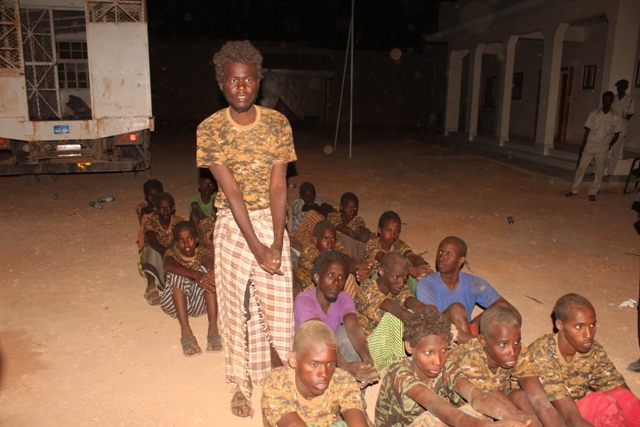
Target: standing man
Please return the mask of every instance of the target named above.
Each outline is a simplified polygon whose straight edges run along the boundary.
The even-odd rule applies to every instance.
[[[290,123],[279,112],[255,105],[262,73],[262,55],[247,41],[235,41],[226,43],[214,57],[216,79],[229,105],[204,120],[197,128],[197,167],[209,167],[222,190],[216,195],[215,204],[218,211],[214,234],[215,278],[220,316],[220,330],[225,353],[225,369],[227,381],[236,384],[231,404],[231,411],[235,416],[246,417],[252,415],[250,401],[253,385],[260,384],[273,367],[281,366],[290,351],[294,330],[292,303],[292,278],[289,239],[284,237],[286,217],[287,188],[286,177],[287,163],[296,160]]]
[[[634,114],[634,105],[633,98],[625,93],[630,83],[624,79],[619,81],[615,84],[616,86],[618,95],[614,97],[614,100],[611,106],[612,110],[621,118],[621,135],[617,142],[613,145],[609,162],[608,173],[609,176],[613,175],[619,158],[622,152],[627,132],[627,123]]]
[[[590,188],[588,199],[592,202],[596,202],[596,196],[599,190],[604,172],[604,167],[608,152],[618,139],[622,128],[620,117],[612,110],[611,106],[613,102],[614,96],[613,92],[607,91],[602,96],[602,108],[595,109],[591,111],[585,124],[585,132],[583,140],[583,149],[577,169],[576,169],[571,191],[565,194],[565,197],[569,198],[577,195],[586,169],[594,158],[595,160],[595,175],[594,180]]]

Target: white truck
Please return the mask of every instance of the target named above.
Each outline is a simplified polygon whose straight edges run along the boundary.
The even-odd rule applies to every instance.
[[[116,171],[146,175],[150,167],[150,133],[153,129],[146,8],[144,0],[0,0],[0,175],[48,176],[65,173],[108,172]]]

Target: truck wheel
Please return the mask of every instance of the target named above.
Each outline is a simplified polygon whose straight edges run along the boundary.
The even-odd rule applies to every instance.
[[[39,180],[37,175],[21,175],[22,182],[27,185],[35,185],[39,183]]]

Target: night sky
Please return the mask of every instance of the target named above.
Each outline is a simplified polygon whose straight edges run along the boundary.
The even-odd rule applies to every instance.
[[[346,48],[351,10],[351,0],[151,0],[147,2],[150,37],[155,38],[203,38],[218,40],[248,39],[254,41],[301,42],[312,48],[342,49]],[[398,48],[405,52],[423,52],[426,36],[437,31],[438,0],[357,0],[355,8],[355,50],[383,51]]]

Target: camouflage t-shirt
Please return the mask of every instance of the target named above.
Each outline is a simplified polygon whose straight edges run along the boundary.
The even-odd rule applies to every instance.
[[[508,370],[499,367],[494,375],[488,368],[487,357],[479,340],[475,338],[468,342],[460,345],[453,349],[449,357],[450,360],[459,366],[465,377],[484,392],[491,393],[497,390],[504,391],[519,388],[518,379],[524,377],[533,377],[537,376],[537,371],[530,354],[525,345],[522,344],[521,352],[514,368]]]
[[[245,203],[250,211],[264,209],[270,207],[270,197],[269,190],[272,166],[278,164],[285,164],[296,160],[291,128],[286,118],[280,112],[255,105],[258,114],[253,124],[243,126],[235,123],[230,116],[229,108],[218,111],[206,119],[198,126],[196,163],[199,168],[224,165],[229,167],[242,192]],[[219,209],[229,209],[228,201],[223,191],[218,191],[215,200],[215,206]]]
[[[354,408],[364,411],[361,392],[353,376],[340,368],[336,368],[328,387],[323,394],[312,399],[308,400],[299,395],[295,383],[295,370],[287,367],[274,368],[267,376],[262,387],[261,407],[264,427],[276,427],[282,416],[295,411],[305,423],[322,427],[327,427],[336,422],[341,420],[341,413]]]
[[[411,251],[411,248],[403,241],[399,239],[392,245],[390,250],[388,251],[383,250],[380,243],[380,238],[373,238],[375,239],[370,239],[367,243],[365,251],[365,260],[373,264],[373,271],[375,271],[380,267],[380,263],[375,258],[376,254],[381,251],[385,253],[392,252],[398,253],[403,256],[407,251]]]
[[[307,243],[304,247],[300,255],[297,268],[295,272],[296,276],[305,290],[316,286],[314,285],[311,272],[315,261],[320,254],[320,252],[315,243]],[[345,249],[341,243],[336,243],[335,250],[345,253]]]
[[[411,359],[407,357],[402,357],[392,362],[387,368],[387,372],[382,380],[375,411],[375,427],[401,427],[408,426],[420,415],[425,412],[425,408],[406,395],[417,384],[423,385],[435,393],[446,402],[457,406],[464,402],[460,396],[455,392],[455,383],[464,376],[456,364],[449,360],[446,361],[439,375],[434,378],[429,378],[427,382],[422,382],[417,375]]]
[[[207,257],[211,258],[211,255],[207,249],[203,247],[197,247],[196,251],[194,256],[190,258],[184,256],[176,247],[168,249],[165,253],[164,257],[165,263],[168,256],[174,259],[181,265],[192,270],[198,270],[203,264],[202,260]]]
[[[590,391],[607,391],[623,384],[625,380],[612,363],[602,346],[594,340],[591,349],[587,354],[576,353],[571,363],[565,361],[558,348],[557,339],[557,334],[547,334],[534,341],[529,347],[529,351],[536,365],[538,376],[550,401],[554,401],[569,396],[575,400],[582,398]]]
[[[199,231],[200,235],[199,240],[199,244],[202,246],[209,244],[213,244],[213,233],[215,228],[215,224],[216,216],[212,215],[203,219],[199,222]]]
[[[381,303],[386,299],[390,299],[394,301],[403,308],[406,299],[413,296],[406,285],[397,296],[390,293],[386,295],[381,292],[377,284],[375,279],[369,279],[362,283],[358,289],[355,301],[360,323],[366,335],[370,335],[376,328],[386,312],[380,308]]]
[[[141,202],[136,205],[135,209],[139,223],[141,223],[143,214],[142,211],[148,204],[145,200],[144,202]]]
[[[173,228],[180,222],[184,221],[180,216],[172,215],[170,224],[167,229],[163,228],[159,221],[159,217],[155,212],[154,214],[146,218],[144,222],[143,228],[145,235],[147,231],[152,231],[156,234],[158,242],[166,248],[170,248],[174,246]]]
[[[358,231],[359,227],[366,227],[365,221],[361,217],[356,215],[346,224],[348,228],[352,229],[354,231]],[[327,215],[327,220],[329,221],[337,227],[338,225],[343,224],[341,217],[341,212],[332,212]],[[339,239],[345,234],[337,230],[336,229],[336,239]]]

